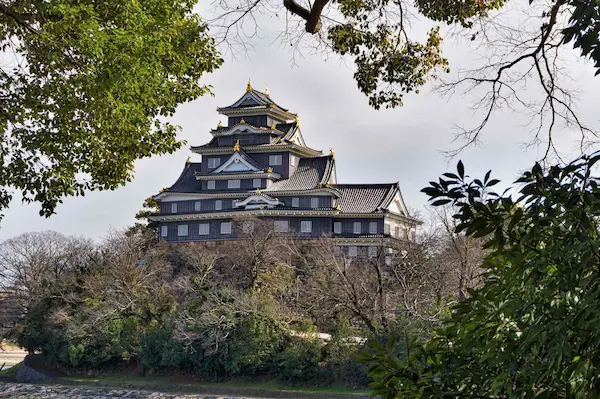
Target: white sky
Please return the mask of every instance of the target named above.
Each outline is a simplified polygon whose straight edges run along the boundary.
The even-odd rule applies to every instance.
[[[224,66],[203,81],[214,86],[214,97],[208,96],[180,106],[172,121],[182,127],[179,138],[187,140],[188,146],[204,144],[210,139],[209,130],[226,117],[217,114],[216,107],[231,104],[243,94],[249,77],[255,89],[269,88],[272,98],[279,104],[299,114],[303,135],[309,146],[327,152],[331,147],[335,151],[338,181],[344,183],[399,182],[407,205],[413,209],[423,209],[427,198],[419,192],[431,180],[454,168],[459,157],[465,163],[468,174],[481,176],[491,168],[493,176],[509,182],[541,155],[542,149],[524,149],[522,144],[531,138],[522,116],[506,113],[495,115],[484,133],[482,145],[466,150],[449,164],[442,151],[454,148],[452,126],[477,121],[468,106],[473,97],[458,95],[449,99],[422,90],[420,95],[407,96],[404,108],[376,111],[369,107],[367,98],[359,92],[353,79],[353,63],[344,64],[335,59],[325,61],[318,56],[306,55],[291,67],[290,54],[272,41],[275,32],[267,30],[248,59],[226,57]],[[48,219],[38,216],[39,205],[23,205],[16,195],[0,225],[0,241],[28,231],[54,230],[69,235],[81,235],[96,239],[105,236],[110,229],[120,229],[134,223],[134,216],[145,198],[174,183],[179,175],[190,152],[187,146],[172,155],[157,156],[137,162],[135,179],[126,186],[114,191],[88,193],[85,197],[68,198],[56,209],[57,214]],[[600,104],[600,77],[593,79],[593,69],[589,66],[575,66],[570,72],[575,87],[581,88],[579,114],[589,122],[598,123]],[[470,48],[447,39],[444,43],[444,53],[450,58],[452,69],[469,66]],[[560,151],[568,153],[577,148],[577,135],[564,130],[556,134]],[[192,155],[192,160],[199,161],[200,155]]]

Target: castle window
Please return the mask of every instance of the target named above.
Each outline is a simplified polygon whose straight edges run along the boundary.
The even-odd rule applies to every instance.
[[[384,226],[384,234],[385,234],[389,235],[390,233],[390,225],[387,223],[385,223]]]
[[[188,236],[188,225],[186,224],[182,225],[178,225],[178,236],[180,237],[184,236]]]
[[[348,256],[352,258],[354,258],[358,256],[358,247],[356,246],[350,246],[348,249]]]
[[[377,230],[378,226],[377,227],[377,222],[370,222],[369,225],[369,234],[377,234]]]
[[[369,246],[368,249],[368,257],[371,258],[375,258],[377,255],[377,247],[373,246]]]
[[[269,165],[271,166],[275,166],[282,165],[282,155],[270,155],[269,158]]]
[[[177,203],[172,203],[171,206],[171,213],[177,213]]]
[[[213,169],[217,168],[220,164],[220,158],[209,158],[208,161],[208,167],[209,169]]]
[[[222,235],[231,234],[232,228],[232,223],[230,222],[222,222],[220,228],[220,232]]]
[[[304,233],[311,233],[312,231],[312,221],[301,221],[301,232]]]
[[[212,181],[207,181],[207,189],[212,190],[216,189],[215,188],[215,182],[214,180]]]
[[[253,187],[256,188],[260,188],[262,185],[262,180],[260,179],[253,179]]]
[[[385,263],[388,267],[389,266],[392,264],[392,257],[390,255],[386,255],[385,258]]]
[[[222,200],[216,200],[215,203],[215,210],[222,210],[223,204]]]
[[[196,212],[201,211],[201,203],[200,201],[196,201],[194,204],[194,208]]]
[[[162,227],[161,225],[161,236],[163,237],[167,237],[168,235],[168,227],[167,225],[163,225]]]
[[[356,234],[361,234],[362,230],[362,223],[360,222],[354,222],[353,229],[353,233]]]
[[[334,233],[337,234],[341,234],[342,232],[342,222],[334,222]]]
[[[274,231],[278,233],[284,233],[288,232],[289,228],[289,222],[286,220],[277,220],[275,221],[274,222]]]
[[[238,180],[228,180],[228,188],[231,189],[236,189],[240,188],[241,184],[241,180],[237,179]]]
[[[296,157],[294,156],[290,156],[290,165],[292,166],[296,166]]]
[[[318,197],[314,197],[312,198],[311,199],[311,208],[318,208],[319,206],[319,199]]]
[[[209,235],[210,227],[209,223],[203,223],[199,224],[199,235]]]
[[[295,197],[297,198],[292,198],[292,207],[298,208],[299,206],[299,198]]]

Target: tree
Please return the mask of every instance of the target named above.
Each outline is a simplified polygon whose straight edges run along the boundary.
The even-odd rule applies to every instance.
[[[370,105],[377,109],[402,105],[405,96],[418,90],[429,81],[436,80],[449,71],[449,61],[442,55],[440,25],[444,25],[473,44],[473,48],[485,47],[484,58],[475,68],[463,71],[440,87],[443,92],[453,92],[458,89],[476,92],[474,107],[482,112],[482,120],[473,127],[466,126],[461,132],[468,144],[476,141],[494,112],[500,109],[520,110],[530,116],[536,141],[542,140],[540,133],[546,128],[549,134],[547,141],[548,151],[553,149],[551,134],[557,123],[562,122],[579,130],[586,140],[595,132],[577,116],[573,106],[573,96],[564,81],[570,77],[561,59],[575,47],[582,57],[595,63],[596,73],[600,72],[600,44],[598,39],[597,22],[600,17],[600,4],[595,0],[506,1],[502,0],[416,0],[412,6],[408,1],[372,0],[308,1],[286,0],[230,0],[217,2],[215,6],[218,17],[210,22],[216,29],[218,40],[233,46],[246,43],[257,34],[261,21],[259,15],[264,14],[271,18],[286,15],[286,31],[281,35],[295,52],[307,36],[312,50],[352,57],[356,67],[354,77],[359,89],[368,96]],[[431,29],[425,35],[410,26],[420,16],[430,20]],[[505,18],[502,14],[511,4],[522,5],[525,15],[514,13]],[[531,96],[526,93],[534,84],[542,95]]]
[[[44,340],[42,324],[48,310],[56,299],[66,296],[74,287],[71,276],[85,267],[95,249],[89,240],[75,237],[67,237],[52,231],[36,233],[27,233],[0,243],[0,292],[2,292],[2,305],[11,310],[4,315],[8,318],[0,321],[4,327],[2,333],[10,335],[30,350],[39,349]]]
[[[356,325],[363,327],[372,334],[390,334],[399,318],[410,319],[431,323],[438,321],[440,312],[452,298],[454,287],[444,264],[436,258],[434,240],[428,238],[422,242],[382,240],[371,257],[366,250],[357,257],[350,258],[333,242],[327,239],[314,243],[305,244],[296,242],[296,248],[292,252],[296,254],[296,258],[303,258],[304,269],[301,274],[303,284],[301,305],[317,322],[320,327],[334,324],[340,316],[347,317]],[[393,255],[383,251],[391,248]],[[304,245],[307,249],[301,250]]]
[[[211,88],[198,82],[204,73],[213,71],[222,61],[199,16],[192,12],[195,1],[156,0],[137,2],[51,0],[46,2],[30,1],[7,1],[0,4],[0,44],[6,55],[0,71],[0,129],[2,136],[0,143],[0,211],[7,207],[12,196],[11,188],[20,191],[25,202],[40,202],[40,215],[51,216],[64,196],[83,195],[86,190],[113,190],[131,180],[135,160],[157,154],[171,153],[183,145],[176,137],[177,128],[164,119],[174,113],[177,105],[208,93]]]
[[[454,216],[459,222],[456,229],[471,237],[486,237],[486,247],[491,250],[484,260],[488,278],[480,289],[471,291],[471,296],[453,308],[451,316],[430,342],[414,342],[405,353],[394,354],[379,345],[373,353],[364,355],[363,359],[371,363],[371,376],[375,379],[374,388],[385,398],[595,398],[600,394],[599,367],[600,332],[596,327],[600,316],[600,268],[598,216],[600,211],[599,178],[593,175],[600,157],[599,152],[565,165],[556,165],[544,170],[538,163],[515,182],[521,188],[516,199],[506,192],[500,195],[491,191],[491,187],[498,183],[487,174],[484,179],[471,179],[465,173],[463,165],[459,163],[457,173],[449,173],[423,190],[432,198],[434,205],[452,204],[458,208]]]

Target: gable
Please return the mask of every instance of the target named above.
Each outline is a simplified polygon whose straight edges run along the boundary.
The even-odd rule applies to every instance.
[[[227,161],[222,164],[219,168],[215,169],[213,173],[230,172],[248,172],[259,171],[260,169],[258,168],[242,156],[241,152],[235,152]]]
[[[245,107],[258,106],[263,104],[254,96],[253,96],[251,92],[248,92],[242,97],[234,104],[230,107]]]
[[[408,212],[405,205],[401,195],[399,191],[398,191],[390,203],[387,208],[388,211],[395,214],[406,216],[408,216]]]

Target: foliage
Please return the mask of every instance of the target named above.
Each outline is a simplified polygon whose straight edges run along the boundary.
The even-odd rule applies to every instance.
[[[519,196],[515,199],[506,192],[500,195],[491,191],[491,187],[498,183],[488,172],[483,180],[469,178],[460,162],[456,173],[450,173],[424,190],[437,206],[450,202],[459,208],[454,217],[460,222],[456,229],[474,237],[485,237],[491,251],[485,260],[488,277],[480,289],[471,291],[471,297],[455,306],[449,319],[429,342],[407,339],[407,349],[396,357],[387,346],[376,345],[374,353],[366,353],[363,358],[370,363],[370,375],[375,381],[373,388],[385,398],[469,398],[473,397],[500,398],[596,398],[600,393],[597,360],[599,356],[600,334],[597,325],[600,296],[598,263],[600,259],[597,218],[600,209],[598,177],[593,176],[600,154],[595,153],[565,165],[556,165],[545,169],[538,164],[518,178]]]
[[[176,139],[177,128],[163,119],[174,113],[177,105],[208,93],[210,88],[199,83],[200,76],[218,67],[222,62],[206,27],[192,10],[195,1],[152,0],[148,1],[88,1],[52,0],[44,2],[29,1],[4,3],[0,8],[0,46],[15,59],[5,61],[0,73],[0,95],[2,99],[0,154],[0,210],[6,207],[11,197],[10,187],[20,190],[25,202],[37,201],[41,204],[40,215],[50,216],[64,196],[83,195],[86,190],[113,190],[132,179],[134,160],[156,154],[172,153],[183,144]]]
[[[20,312],[11,315],[9,334],[28,350],[41,351],[49,363],[78,372],[100,372],[135,365],[141,373],[180,374],[211,380],[221,380],[233,377],[274,378],[294,384],[365,386],[369,381],[364,368],[355,358],[363,343],[361,336],[375,336],[379,339],[409,328],[403,320],[427,318],[431,306],[443,307],[438,296],[452,297],[457,289],[456,280],[439,277],[450,274],[447,269],[439,270],[434,261],[437,251],[429,242],[396,248],[397,254],[388,264],[372,259],[350,259],[324,242],[308,242],[274,234],[266,222],[243,220],[255,224],[240,241],[215,244],[198,243],[170,246],[156,241],[145,228],[116,232],[98,244],[49,232],[23,235],[0,244],[1,283],[6,299],[14,299]],[[316,332],[331,333],[331,339],[320,336]],[[419,334],[427,335],[427,329],[420,329]],[[417,278],[417,269],[426,271]],[[417,287],[434,286],[432,290]],[[438,285],[447,280],[447,286]]]

